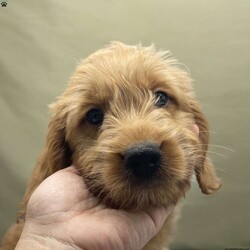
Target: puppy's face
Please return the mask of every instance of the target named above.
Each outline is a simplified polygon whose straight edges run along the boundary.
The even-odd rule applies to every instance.
[[[185,193],[189,187],[191,175],[195,172],[201,188],[204,193],[210,193],[219,188],[220,184],[211,164],[206,158],[206,152],[208,141],[208,131],[205,119],[194,99],[189,77],[186,73],[173,66],[174,60],[167,58],[167,54],[162,52],[156,53],[153,47],[146,48],[129,46],[119,43],[113,43],[112,45],[93,54],[81,63],[74,74],[66,91],[53,106],[54,115],[50,127],[51,137],[61,142],[56,146],[57,156],[63,154],[62,158],[65,162],[65,147],[70,148],[72,162],[81,172],[89,188],[107,204],[114,207],[135,208],[170,203],[176,203]]]

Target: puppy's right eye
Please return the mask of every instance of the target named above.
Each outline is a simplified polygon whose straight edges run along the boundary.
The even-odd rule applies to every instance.
[[[158,92],[155,92],[156,101],[155,105],[159,107],[162,107],[167,105],[169,101],[169,97],[166,93],[161,91],[156,91]]]
[[[87,112],[86,119],[89,123],[97,125],[97,124],[101,124],[103,122],[104,116],[103,112],[99,109],[98,108],[94,108],[92,109]]]

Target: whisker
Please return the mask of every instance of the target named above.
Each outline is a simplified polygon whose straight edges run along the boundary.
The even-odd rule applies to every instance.
[[[206,151],[209,153],[214,154],[221,157],[225,159],[229,159],[229,158],[219,153],[218,153],[211,151]]]
[[[218,134],[216,131],[208,130],[201,131],[203,130],[199,131],[199,133],[204,133],[208,132],[212,134]]]
[[[227,150],[231,152],[234,152],[234,150],[230,148],[219,145],[213,144],[199,144],[202,145],[212,146],[220,148]]]
[[[217,153],[213,151],[205,151],[208,153],[214,154],[223,158],[228,159],[230,159],[228,157],[219,153]],[[202,150],[197,150],[196,153],[205,152]]]
[[[222,172],[225,173],[227,172],[223,169],[219,168],[217,168],[217,170]]]

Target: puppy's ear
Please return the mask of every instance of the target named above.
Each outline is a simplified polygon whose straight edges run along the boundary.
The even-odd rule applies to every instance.
[[[29,198],[38,185],[46,178],[55,172],[61,169],[70,165],[71,163],[71,153],[68,145],[65,139],[66,115],[62,112],[54,112],[54,113],[48,127],[48,131],[45,146],[42,152],[39,157],[35,168],[33,172],[32,176],[25,193],[23,200],[21,204],[21,210],[19,213],[19,218],[24,216]]]
[[[196,162],[195,171],[196,177],[202,192],[206,194],[210,194],[214,192],[220,188],[221,186],[221,182],[219,178],[217,177],[216,172],[214,166],[210,160],[207,156],[207,152],[209,140],[209,135],[208,124],[206,119],[199,106],[196,102],[192,102],[191,107],[196,123],[196,124],[199,128],[199,137],[201,148],[201,154],[197,163]]]
[[[49,124],[45,147],[38,161],[38,166],[40,166],[40,172],[45,172],[47,176],[71,164],[71,158],[70,150],[65,138],[66,120],[66,116],[59,113],[55,113],[52,118]]]

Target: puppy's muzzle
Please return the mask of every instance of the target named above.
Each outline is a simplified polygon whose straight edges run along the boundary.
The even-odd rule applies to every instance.
[[[160,148],[157,144],[150,142],[146,142],[144,143],[136,144],[131,146],[125,151],[124,155],[124,159],[125,167],[134,174],[137,178],[142,179],[150,179],[157,171],[160,168],[161,164],[161,157],[162,159]]]

